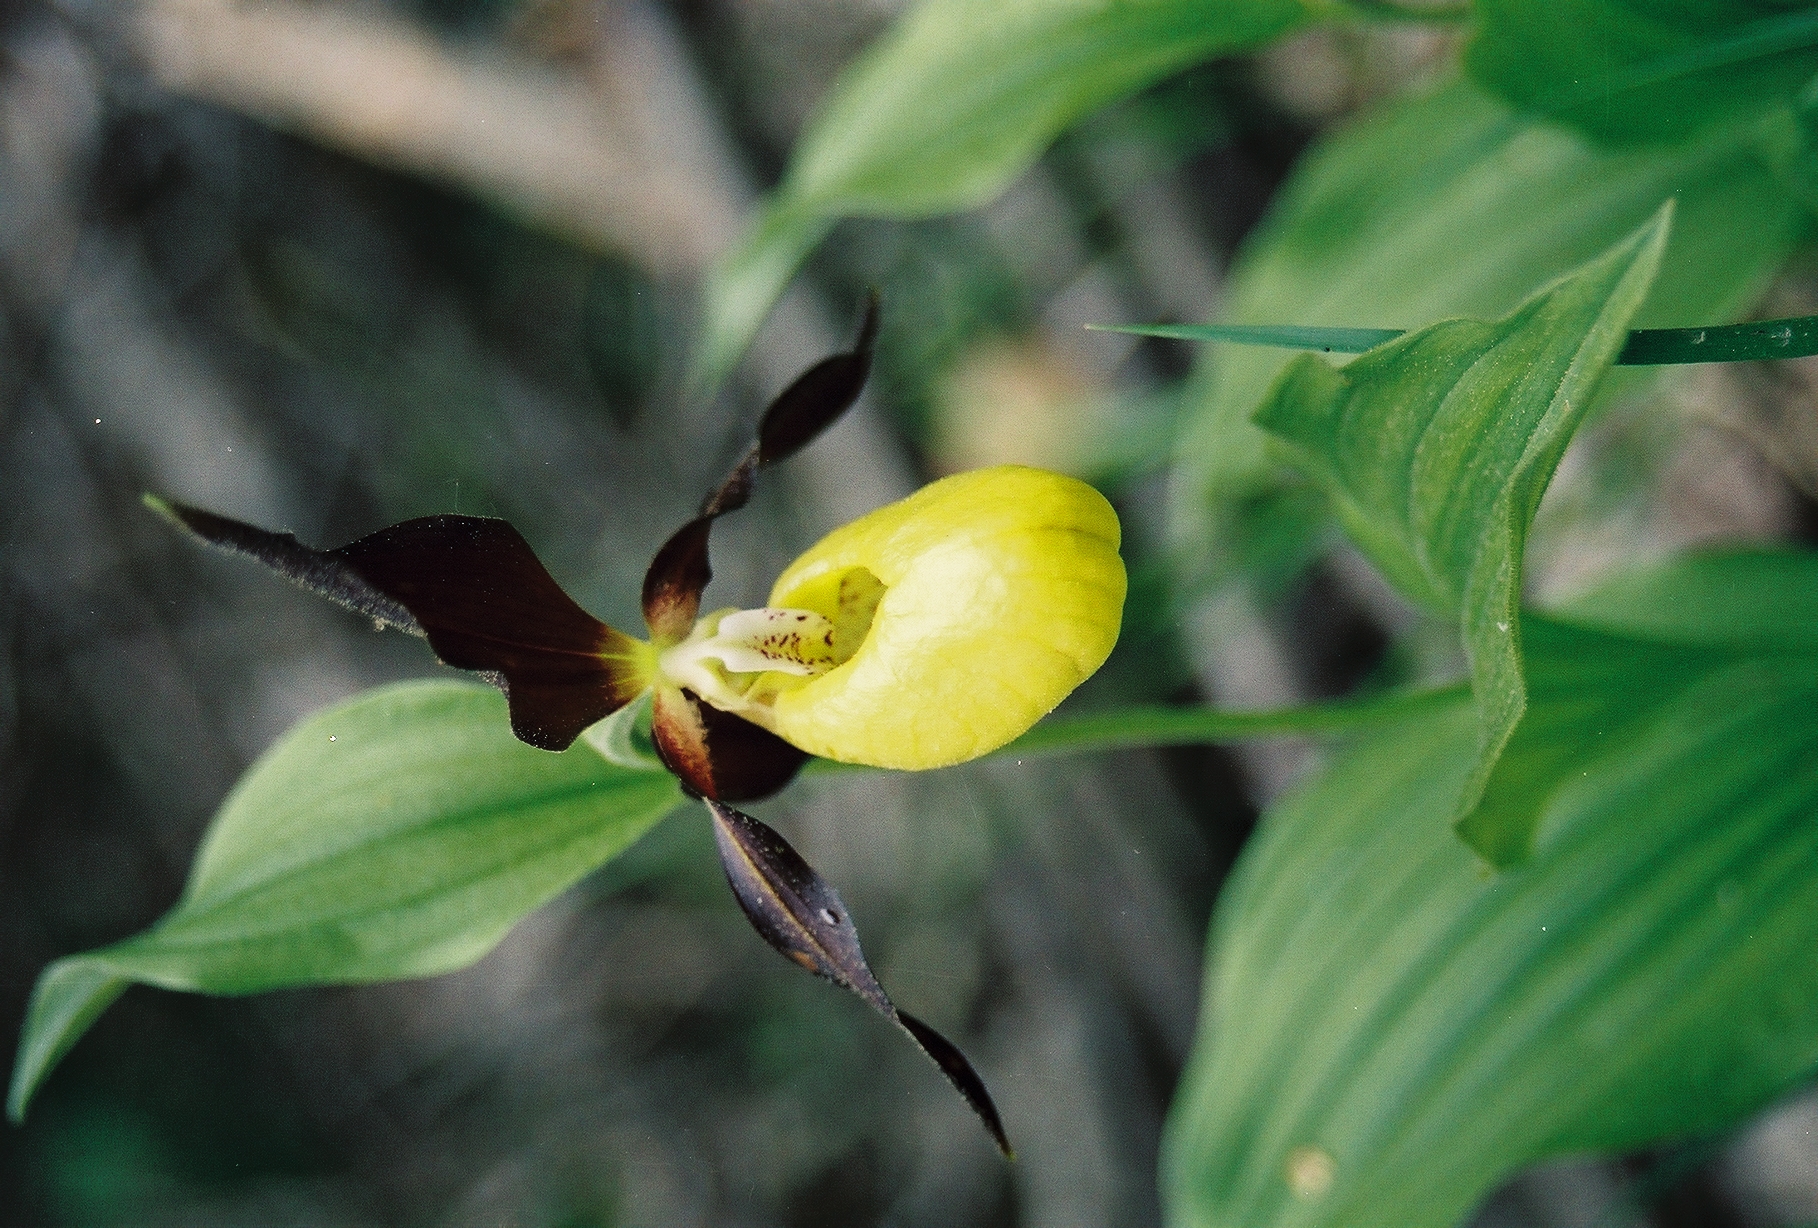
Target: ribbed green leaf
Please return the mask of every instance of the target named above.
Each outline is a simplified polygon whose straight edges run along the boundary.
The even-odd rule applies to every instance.
[[[1342,521],[1362,548],[1408,596],[1459,620],[1481,722],[1481,763],[1460,797],[1460,818],[1475,807],[1485,780],[1525,709],[1519,619],[1521,561],[1528,526],[1560,457],[1626,337],[1629,324],[1652,284],[1669,227],[1671,204],[1611,251],[1531,298],[1499,322],[1447,321],[1387,342],[1340,369],[1311,354],[1293,362],[1256,414],[1256,422],[1281,440],[1297,463],[1330,495]],[[1464,832],[1485,855],[1496,859],[1526,841],[1483,828],[1481,818]]]
[[[1811,609],[1778,611],[1782,623],[1806,619],[1791,648],[1737,643],[1722,624],[1759,604],[1748,578],[1793,566],[1818,590],[1818,563],[1804,559],[1724,564],[1745,586],[1679,623],[1680,644],[1628,642],[1531,617],[1532,721],[1575,733],[1577,748],[1530,781],[1550,797],[1535,854],[1519,868],[1491,876],[1450,833],[1448,818],[1478,759],[1477,717],[1465,703],[1372,736],[1267,816],[1223,895],[1214,924],[1199,1041],[1172,1114],[1164,1163],[1164,1187],[1176,1226],[1444,1228],[1525,1163],[1571,1151],[1629,1148],[1723,1129],[1818,1069],[1818,669]],[[1615,753],[1599,745],[1603,716],[1621,710],[1630,726]],[[1687,574],[1676,569],[1645,583],[1670,600]],[[1712,593],[1694,577],[1683,586],[1689,605]]]
[[[1467,53],[1467,64],[1476,78],[1524,108],[1567,119],[1606,140],[1667,140],[1721,123],[1743,121],[1788,105],[1796,91],[1818,71],[1818,5],[1797,0],[1477,0],[1479,31]]]
[[[1788,550],[1710,551],[1687,556],[1669,568],[1638,571],[1611,581],[1571,601],[1560,613],[1583,625],[1624,630],[1659,641],[1751,645],[1781,645],[1803,651],[1818,650],[1818,582],[1809,552]]]
[[[1461,834],[1495,863],[1507,865],[1525,856],[1566,764],[1625,753],[1653,710],[1728,661],[1726,654],[1712,651],[1701,658],[1687,647],[1738,648],[1764,655],[1818,653],[1818,576],[1807,553],[1750,551],[1689,556],[1669,570],[1637,572],[1575,601],[1563,613],[1579,625],[1572,633],[1582,651],[1572,654],[1536,641],[1555,634],[1548,623],[1537,623],[1526,633],[1526,680],[1533,703],[1490,774],[1480,804],[1461,821]],[[1612,629],[1601,641],[1592,628]]]
[[[840,216],[923,216],[978,206],[990,200],[1034,161],[1059,132],[1087,114],[1193,64],[1270,40],[1308,16],[1300,0],[924,0],[841,75],[798,145],[783,185],[755,230],[710,281],[699,367],[708,382],[717,383],[738,357],[805,255]]]
[[[437,680],[384,687],[312,717],[286,734],[243,777],[214,819],[179,904],[150,930],[112,946],[59,960],[44,973],[32,995],[7,1105],[15,1121],[54,1064],[131,981],[210,993],[239,994],[303,984],[360,982],[429,975],[465,966],[488,952],[518,920],[624,849],[682,799],[671,776],[616,767],[586,747],[559,754],[534,750],[513,738],[503,697],[491,687]]]
[[[1673,232],[1655,288],[1636,323],[1642,326],[1687,326],[1729,321],[1749,305],[1800,234],[1802,212],[1738,137],[1718,134],[1682,145],[1621,152],[1597,149],[1565,129],[1523,123],[1467,83],[1457,83],[1427,97],[1408,100],[1327,139],[1305,158],[1233,269],[1226,319],[1230,323],[1413,328],[1454,315],[1492,318],[1508,311],[1527,293],[1604,250],[1674,197],[1679,202]],[[1231,508],[1281,481],[1249,417],[1289,357],[1265,350],[1218,347],[1205,350],[1188,401],[1175,478],[1175,535],[1189,560],[1213,553]]]

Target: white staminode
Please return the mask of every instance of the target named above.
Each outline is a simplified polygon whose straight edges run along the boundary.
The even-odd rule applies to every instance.
[[[728,611],[701,618],[688,639],[663,652],[658,667],[668,678],[716,705],[733,711],[743,707],[744,693],[758,674],[770,672],[806,677],[822,674],[834,666],[833,640],[834,624],[821,614],[801,609],[763,608]]]

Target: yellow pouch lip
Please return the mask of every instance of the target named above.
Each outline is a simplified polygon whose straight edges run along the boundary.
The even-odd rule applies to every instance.
[[[1104,662],[1117,638],[1126,586],[1117,516],[1100,493],[1074,478],[1020,466],[999,466],[949,477],[833,532],[792,563],[772,588],[771,606],[814,608],[813,594],[829,592],[829,576],[863,566],[886,586],[866,638],[849,660],[814,679],[778,678],[766,711],[748,714],[800,748],[824,757],[884,767],[915,769],[943,766],[988,754],[1028,729]]]

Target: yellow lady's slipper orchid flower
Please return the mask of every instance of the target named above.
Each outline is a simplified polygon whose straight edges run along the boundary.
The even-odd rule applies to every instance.
[[[424,636],[444,663],[479,672],[506,693],[513,731],[529,745],[560,752],[647,692],[651,697],[651,737],[660,760],[714,814],[716,845],[735,896],[758,932],[783,954],[856,993],[909,1034],[960,1092],[1007,1155],[1010,1146],[988,1092],[959,1050],[891,1002],[864,961],[850,917],[836,893],[774,831],[729,804],[770,795],[786,784],[809,755],[904,770],[940,767],[988,754],[1025,732],[1104,662],[1117,638],[1126,588],[1117,517],[1102,495],[1074,478],[1009,465],[949,477],[831,533],[783,572],[765,608],[699,614],[700,598],[711,577],[707,545],[714,521],[745,504],[758,468],[796,453],[854,402],[867,378],[878,322],[874,297],[854,348],[812,366],[770,404],[747,455],[691,519],[661,546],[643,578],[642,605],[649,642],[597,621],[563,592],[516,530],[502,520],[446,514],[402,522],[332,550],[183,504],[148,497],[153,507],[208,543],[245,555],[375,621]]]
[[[775,583],[766,609],[708,615],[698,633],[660,658],[659,669],[709,703],[770,730],[802,751],[840,761],[903,769],[935,769],[994,751],[1027,730],[1104,662],[1117,638],[1126,586],[1117,516],[1099,492],[1075,479],[1037,469],[1003,465],[943,479],[833,532],[795,561]]]

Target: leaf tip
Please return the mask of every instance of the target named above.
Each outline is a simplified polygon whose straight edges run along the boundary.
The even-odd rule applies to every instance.
[[[55,962],[41,974],[28,1005],[7,1098],[7,1119],[16,1125],[22,1124],[31,1100],[65,1054],[124,990],[128,982],[84,956],[74,956]]]

